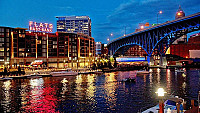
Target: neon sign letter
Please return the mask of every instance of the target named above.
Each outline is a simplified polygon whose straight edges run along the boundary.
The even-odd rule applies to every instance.
[[[29,30],[32,31],[39,32],[37,31],[42,32],[52,32],[53,30],[53,24],[45,23],[39,23],[31,21],[29,21]]]

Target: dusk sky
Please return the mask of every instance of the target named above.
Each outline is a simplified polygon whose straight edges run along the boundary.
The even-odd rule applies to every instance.
[[[186,15],[186,16],[195,13],[200,12],[200,0],[0,0],[0,9],[1,13],[0,20],[0,26],[28,28],[28,22],[31,21],[52,23],[54,27],[53,32],[56,32],[56,20],[55,16],[85,16],[85,15],[90,17],[92,21],[92,37],[94,37],[95,41],[100,41],[104,43],[107,43],[106,39],[113,33],[111,40],[119,37],[124,35],[126,26],[126,34],[134,32],[137,27],[139,23],[144,23],[148,22],[151,24],[156,23],[157,19],[157,14],[161,9],[163,13],[159,15],[158,22],[161,23],[175,19],[175,14],[178,9],[180,4]]]

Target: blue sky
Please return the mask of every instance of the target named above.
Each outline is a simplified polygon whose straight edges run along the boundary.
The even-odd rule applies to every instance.
[[[156,23],[157,18],[156,17],[158,11],[162,10],[164,14],[160,14],[158,19],[159,23],[162,23],[171,20],[175,19],[175,14],[178,9],[179,5],[180,5],[187,15],[185,16],[199,12],[200,12],[200,0],[115,0],[57,0],[0,0],[0,9],[1,13],[0,20],[0,26],[17,27],[28,28],[28,22],[31,21],[52,23],[54,26],[53,32],[56,32],[56,20],[55,16],[74,16],[72,15],[80,16],[87,15],[91,18],[92,22],[92,37],[94,37],[96,41],[100,41],[107,44],[106,40],[109,36],[111,40],[121,36],[125,33],[125,26],[126,28],[126,34],[134,32],[137,27],[139,23],[143,23],[148,22],[151,24]],[[112,37],[109,35],[113,33]]]

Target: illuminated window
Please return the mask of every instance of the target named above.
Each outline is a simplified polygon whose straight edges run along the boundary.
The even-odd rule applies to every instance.
[[[0,56],[4,56],[4,52],[0,52]]]
[[[4,48],[0,48],[0,51],[4,51]]]
[[[57,48],[57,45],[53,45],[53,48]]]

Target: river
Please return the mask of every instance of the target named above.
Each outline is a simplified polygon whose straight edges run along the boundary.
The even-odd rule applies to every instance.
[[[165,94],[168,96],[172,94],[179,96],[183,98],[187,101],[187,106],[189,107],[191,99],[197,100],[198,96],[198,92],[200,89],[200,69],[188,69],[184,72],[178,73],[171,69],[152,69],[152,73],[145,75],[136,75],[136,71],[120,71],[116,72],[106,73],[102,75],[92,74],[84,74],[75,76],[53,77],[49,77],[26,79],[18,79],[14,80],[0,81],[0,97],[1,101],[0,112],[35,112],[54,113],[83,112],[87,113],[92,112],[116,112],[137,113],[140,109],[143,110],[149,107],[156,105],[159,101],[155,92],[159,87],[163,87],[167,93]],[[128,83],[122,82],[122,78],[123,79],[128,77],[135,78],[136,82],[134,83]],[[68,82],[63,82],[64,77]]]

